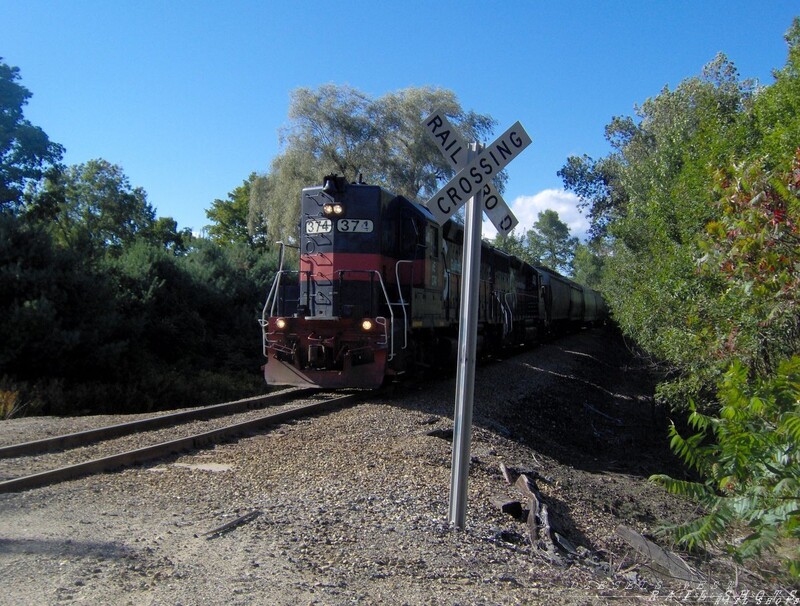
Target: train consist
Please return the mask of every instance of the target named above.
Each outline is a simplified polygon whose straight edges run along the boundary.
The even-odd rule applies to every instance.
[[[268,362],[263,366],[266,383],[280,385],[376,388],[387,379],[419,367],[444,367],[455,362],[460,298],[463,226],[451,221],[440,227],[425,207],[372,185],[350,183],[337,175],[328,175],[321,186],[305,188],[302,193],[298,270],[285,269],[282,244],[280,266],[262,312],[263,350]],[[478,333],[478,349],[488,351],[532,343],[546,335],[569,331],[601,321],[606,315],[605,303],[599,293],[578,284],[549,269],[532,266],[484,243],[481,256]]]

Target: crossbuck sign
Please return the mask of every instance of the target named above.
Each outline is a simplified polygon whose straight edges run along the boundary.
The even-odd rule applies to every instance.
[[[506,235],[518,224],[517,220],[492,183],[492,178],[532,142],[530,138],[518,121],[472,160],[468,161],[468,147],[461,139],[444,114],[437,111],[426,118],[424,124],[426,132],[431,136],[451,166],[459,172],[427,202],[426,206],[439,224],[443,224],[474,195],[480,190],[483,194],[483,211],[501,234]]]
[[[519,121],[483,150],[475,143],[468,146],[459,137],[442,112],[434,112],[424,122],[425,128],[453,168],[459,171],[450,181],[425,204],[438,223],[442,225],[462,206],[467,205],[462,263],[461,302],[459,314],[458,365],[456,388],[449,511],[449,521],[455,527],[463,529],[466,515],[467,486],[470,458],[470,446],[476,355],[481,243],[482,211],[486,213],[500,233],[508,234],[518,222],[492,184],[491,179],[532,142]]]

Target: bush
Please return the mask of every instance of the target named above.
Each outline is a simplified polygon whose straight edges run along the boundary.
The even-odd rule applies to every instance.
[[[670,492],[694,498],[705,507],[706,514],[687,523],[669,529],[676,539],[690,548],[711,543],[722,543],[738,562],[775,550],[781,538],[800,539],[800,356],[794,356],[779,365],[775,374],[766,378],[751,377],[747,368],[737,361],[732,364],[721,382],[718,396],[722,406],[717,416],[703,414],[694,409],[688,420],[696,433],[684,439],[673,425],[670,430],[672,450],[701,475],[701,482],[677,480],[665,475],[654,475],[651,479],[661,484]],[[786,562],[792,575],[800,577],[800,547],[794,546],[795,557]]]

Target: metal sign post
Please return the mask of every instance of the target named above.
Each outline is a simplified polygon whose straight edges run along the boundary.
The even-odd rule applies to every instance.
[[[449,510],[449,522],[457,528],[463,528],[466,516],[467,484],[470,461],[470,448],[477,342],[481,254],[482,212],[485,211],[500,233],[508,234],[518,221],[492,185],[492,178],[532,142],[520,122],[516,123],[484,149],[474,142],[468,150],[442,112],[434,112],[424,122],[426,132],[430,135],[453,168],[459,171],[450,181],[425,204],[437,222],[442,225],[460,208],[466,203],[459,326],[458,355]]]
[[[480,275],[481,241],[482,226],[481,215],[483,192],[481,190],[467,202],[462,267],[461,300],[459,320],[458,357],[454,422],[449,511],[449,522],[457,528],[464,528],[467,499],[467,484],[470,462],[470,450],[477,340],[478,302]],[[472,144],[469,156],[477,154],[477,144]]]

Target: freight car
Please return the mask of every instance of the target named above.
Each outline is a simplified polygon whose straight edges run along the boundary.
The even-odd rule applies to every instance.
[[[280,265],[262,311],[263,352],[268,361],[263,368],[267,384],[332,387],[379,387],[387,377],[400,375],[415,367],[443,367],[455,361],[460,299],[463,226],[451,221],[440,227],[425,207],[376,186],[347,182],[344,178],[328,174],[321,185],[302,190],[298,269],[284,269],[285,247],[281,244]],[[479,294],[478,349],[486,351],[532,343],[546,335],[571,330],[603,320],[605,308],[601,295],[543,267],[534,267],[485,243],[482,250]]]

